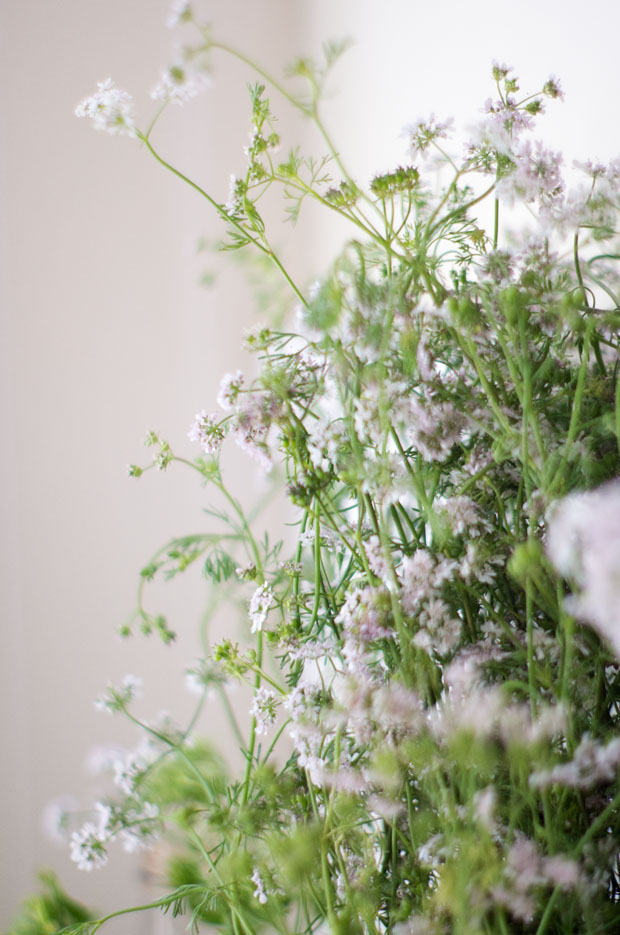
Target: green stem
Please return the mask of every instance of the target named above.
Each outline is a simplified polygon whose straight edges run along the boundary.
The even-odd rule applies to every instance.
[[[202,196],[215,210],[222,219],[236,229],[241,236],[259,250],[271,260],[277,268],[299,300],[304,306],[308,307],[307,301],[275,253],[270,247],[263,244],[257,239],[218,202],[196,183],[161,157],[152,145],[148,137],[142,134],[138,134],[156,160],[165,168],[187,184]]]

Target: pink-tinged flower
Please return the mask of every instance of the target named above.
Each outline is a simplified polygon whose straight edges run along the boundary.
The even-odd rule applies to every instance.
[[[206,410],[202,410],[201,412],[197,413],[188,433],[188,438],[192,441],[199,442],[203,451],[208,454],[215,454],[220,450],[225,436],[225,430],[223,425],[219,421],[215,415],[207,415]]]
[[[551,769],[533,773],[530,777],[530,784],[535,788],[543,788],[554,784],[569,786],[581,789],[588,789],[602,782],[609,782],[616,777],[620,758],[620,738],[614,738],[605,745],[598,742],[588,734],[585,734],[575,752],[572,760],[557,765]]]
[[[513,98],[509,95],[506,100],[486,101],[484,107],[485,119],[472,128],[472,145],[490,149],[510,156],[522,132],[532,128],[534,123],[533,116],[519,107]]]
[[[265,891],[264,884],[259,872],[258,868],[255,867],[251,877],[251,880],[255,887],[253,895],[261,904],[265,904],[267,902],[268,898]]]
[[[496,186],[497,196],[511,204],[517,199],[530,203],[537,200],[541,206],[548,206],[563,195],[565,187],[560,168],[562,161],[561,154],[544,148],[539,140],[533,149],[530,141],[525,141],[516,148],[512,156],[515,167],[512,171],[501,177]]]
[[[244,383],[244,376],[241,370],[238,370],[234,373],[228,373],[224,375],[220,383],[217,399],[218,404],[225,410],[231,410],[235,405]]]
[[[388,584],[390,581],[390,566],[382,547],[381,542],[378,536],[372,535],[364,545],[364,549],[370,569],[378,578]]]
[[[405,131],[410,139],[411,152],[414,157],[420,154],[424,154],[428,148],[435,140],[440,139],[447,138],[453,124],[453,119],[451,118],[443,122],[437,120],[434,113],[428,119],[419,119],[405,129]]]
[[[551,885],[567,889],[574,887],[580,882],[581,874],[579,864],[574,860],[565,856],[557,855],[550,857],[544,858],[542,864],[542,872]]]
[[[565,96],[559,80],[555,75],[551,75],[543,86],[543,93],[552,98],[563,100]]]
[[[267,443],[267,438],[271,425],[281,410],[281,403],[271,394],[254,393],[245,397],[236,414],[231,424],[231,433],[237,445],[257,460],[269,472],[273,466],[271,452]]]

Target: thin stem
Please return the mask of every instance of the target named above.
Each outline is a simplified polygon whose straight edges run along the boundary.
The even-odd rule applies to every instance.
[[[303,306],[308,307],[307,301],[302,293],[296,285],[276,254],[268,245],[264,245],[255,237],[232,215],[200,186],[169,163],[155,150],[147,136],[139,133],[139,137],[145,144],[156,160],[163,166],[199,193],[216,211],[221,218],[238,232],[246,242],[250,243],[270,259],[278,269]]]

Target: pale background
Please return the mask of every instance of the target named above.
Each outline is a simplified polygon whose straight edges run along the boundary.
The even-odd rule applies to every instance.
[[[108,75],[133,92],[145,117],[151,112],[148,92],[169,59],[174,37],[162,25],[168,5],[160,0],[1,0],[2,140],[0,151],[2,340],[0,366],[3,456],[0,460],[3,549],[0,571],[3,624],[1,663],[3,769],[0,774],[0,924],[4,927],[33,882],[36,867],[53,866],[73,894],[104,910],[144,899],[137,859],[119,855],[100,873],[82,874],[42,835],[40,815],[47,800],[68,792],[87,806],[98,790],[84,768],[86,754],[94,744],[135,742],[133,731],[93,710],[92,700],[107,682],[134,671],[145,678],[146,692],[140,711],[147,717],[166,707],[182,720],[190,709],[182,672],[196,651],[196,629],[206,592],[197,575],[158,591],[155,605],[169,610],[180,640],[172,650],[140,637],[121,645],[114,630],[132,611],[139,568],[167,537],[204,528],[205,495],[181,469],[128,481],[124,464],[148,457],[139,442],[148,428],[157,428],[185,455],[192,454],[185,432],[197,408],[212,408],[221,373],[247,364],[240,348],[242,330],[259,320],[237,266],[195,252],[198,238],[216,239],[219,225],[195,195],[165,173],[132,140],[97,134],[72,116],[74,105]],[[490,93],[489,62],[494,57],[515,65],[525,87],[536,88],[552,72],[561,78],[568,100],[551,106],[539,132],[571,157],[608,159],[620,153],[619,4],[614,0],[515,3],[399,0],[213,0],[205,5],[218,33],[277,72],[298,53],[316,53],[322,39],[350,35],[358,42],[334,73],[325,119],[359,181],[404,159],[403,125],[431,111],[467,124]],[[162,152],[224,200],[230,172],[242,172],[247,128],[247,70],[217,57],[213,88],[195,103],[168,113],[157,136]],[[297,233],[285,227],[274,232],[302,283],[320,274],[342,234],[310,217]],[[231,457],[232,487],[262,496],[266,490],[251,462]],[[153,932],[154,918],[146,916],[109,927],[118,933]],[[291,143],[304,133],[273,96]],[[217,272],[216,286],[206,291],[198,282],[205,270]],[[227,737],[224,728],[210,715],[207,729],[214,739]],[[285,513],[276,508],[269,523],[279,530]]]

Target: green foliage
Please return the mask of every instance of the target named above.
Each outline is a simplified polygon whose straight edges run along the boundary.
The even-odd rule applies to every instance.
[[[9,930],[9,935],[56,935],[60,930],[85,923],[95,918],[93,912],[69,896],[62,887],[55,875],[50,871],[42,871],[39,875],[41,891],[28,897],[23,904]]]

